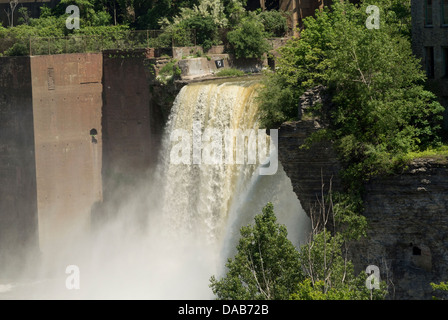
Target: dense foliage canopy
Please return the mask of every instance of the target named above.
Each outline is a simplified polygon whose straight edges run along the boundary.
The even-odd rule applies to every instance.
[[[268,203],[263,209],[261,214],[255,216],[255,224],[247,226],[241,228],[241,237],[237,246],[237,252],[234,257],[228,260],[226,275],[219,280],[214,275],[210,280],[210,286],[218,299],[241,300],[272,300],[286,299],[305,300],[356,300],[381,299],[385,296],[384,284],[373,292],[366,287],[367,274],[361,273],[356,277],[352,265],[345,257],[343,251],[343,237],[340,232],[333,236],[325,229],[316,233],[311,241],[297,250],[287,237],[286,227],[277,223],[272,203]]]
[[[349,178],[367,179],[378,172],[387,172],[395,165],[400,163],[400,157],[410,152],[440,145],[440,133],[443,107],[438,103],[434,94],[424,88],[426,78],[418,59],[413,55],[406,25],[402,23],[399,13],[404,9],[400,6],[397,14],[392,14],[398,1],[378,1],[381,19],[379,29],[368,29],[365,24],[367,3],[363,3],[359,7],[347,2],[335,3],[331,11],[327,9],[305,20],[305,28],[301,33],[301,37],[289,41],[287,45],[281,48],[276,72],[268,75],[265,87],[260,96],[263,123],[267,127],[276,127],[284,121],[297,118],[299,99],[305,90],[321,85],[325,86],[332,96],[333,107],[329,112],[318,105],[312,111],[313,115],[318,116],[324,112],[329,113],[330,125],[327,131],[319,133],[319,138],[323,137],[334,141],[343,162],[346,166],[346,173]],[[375,0],[367,2],[374,5]]]

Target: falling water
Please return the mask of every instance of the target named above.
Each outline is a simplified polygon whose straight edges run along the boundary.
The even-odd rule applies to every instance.
[[[160,171],[164,186],[163,215],[167,224],[164,229],[175,235],[179,242],[186,238],[209,253],[212,257],[210,269],[223,276],[225,262],[234,252],[239,236],[241,226],[252,223],[255,215],[260,213],[267,202],[273,202],[276,214],[280,223],[287,225],[290,239],[296,246],[306,241],[309,222],[292,188],[291,183],[280,164],[277,174],[271,175],[259,175],[257,169],[260,164],[174,164],[170,162],[170,152],[177,141],[173,143],[171,133],[177,129],[182,129],[186,132],[192,132],[194,123],[201,123],[202,134],[207,127],[223,132],[227,129],[255,130],[259,129],[256,93],[260,85],[257,80],[247,81],[196,83],[184,87],[176,98],[166,129],[163,143]],[[206,273],[203,279],[205,286],[210,274]]]
[[[49,276],[44,263],[38,279],[26,283],[0,284],[0,298],[51,298],[154,299],[213,299],[208,280],[213,275],[223,276],[226,259],[234,254],[241,226],[253,223],[253,219],[268,202],[272,202],[279,222],[287,226],[289,239],[297,246],[305,241],[310,224],[292,188],[291,183],[280,164],[276,174],[263,176],[258,174],[258,164],[174,164],[170,154],[176,142],[172,138],[172,134],[177,128],[191,133],[195,123],[200,123],[202,132],[209,127],[222,132],[226,129],[259,129],[256,94],[260,84],[255,81],[214,82],[190,84],[182,88],[175,101],[165,129],[159,161],[155,174],[128,199],[123,199],[115,219],[101,228],[94,237],[76,245],[70,257],[63,255],[60,266],[79,265],[81,272],[81,289],[69,291],[65,287],[65,268]],[[132,218],[140,215],[143,211],[146,218],[142,228],[142,220]],[[57,255],[47,256],[47,260],[55,260]],[[66,248],[60,250],[66,253]]]

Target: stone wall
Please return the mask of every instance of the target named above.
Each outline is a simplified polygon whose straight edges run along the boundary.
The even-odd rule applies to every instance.
[[[431,299],[433,293],[429,282],[435,282],[448,281],[448,165],[446,160],[426,159],[418,159],[413,162],[403,174],[377,178],[367,184],[364,201],[365,205],[365,215],[369,223],[368,238],[354,245],[351,250],[352,258],[360,272],[368,265],[373,264],[380,268],[382,279],[387,280],[390,288],[391,298],[402,299]]]
[[[9,275],[5,270],[6,265],[13,266],[14,270],[7,270],[20,272],[25,264],[24,260],[26,251],[29,245],[31,251],[37,254],[38,250],[37,215],[37,198],[34,135],[30,62],[29,57],[16,57],[12,58],[0,58],[0,183],[0,274],[5,277]]]
[[[340,180],[338,174],[340,166],[330,142],[322,142],[313,144],[310,149],[302,148],[312,133],[322,128],[322,126],[318,121],[312,120],[300,120],[302,121],[289,122],[283,123],[279,129],[279,159],[285,171],[291,180],[294,192],[297,194],[303,208],[309,216],[311,210],[315,210],[317,205],[316,201],[322,197],[322,191],[326,194],[329,190],[331,181],[331,186],[334,191],[340,189]]]
[[[381,277],[389,286],[389,299],[430,299],[433,293],[429,283],[447,281],[448,265],[448,159],[421,159],[413,162],[406,171],[401,174],[380,177],[369,182],[365,187],[366,191],[364,195],[365,215],[369,224],[368,237],[360,242],[351,244],[349,252],[350,259],[354,262],[356,273],[363,272],[369,264],[380,267]],[[279,158],[287,174],[290,178],[295,192],[308,216],[317,205],[317,199],[321,197],[322,185],[324,192],[328,191],[329,181],[333,180],[333,190],[337,190],[339,186],[338,173],[340,166],[330,143],[326,142],[314,144],[309,150],[301,148],[310,134],[323,127],[316,119],[283,123],[279,131]]]
[[[431,90],[438,95],[440,103],[445,106],[446,110],[444,117],[445,123],[444,127],[448,131],[448,76],[447,72],[448,58],[443,55],[447,54],[443,51],[448,49],[448,24],[444,25],[442,21],[441,8],[441,0],[432,0],[432,23],[430,26],[425,20],[426,15],[425,8],[425,1],[417,0],[411,0],[412,29],[412,46],[413,52],[421,61],[423,70],[426,69],[428,58],[427,53],[425,48],[432,47],[434,55],[433,59],[434,71],[433,79],[428,79],[428,84]]]

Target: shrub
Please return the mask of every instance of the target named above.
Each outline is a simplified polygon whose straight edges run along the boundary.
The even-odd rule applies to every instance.
[[[287,20],[284,13],[274,10],[269,11],[264,11],[260,13],[257,17],[260,22],[264,25],[264,28],[267,33],[269,37],[280,37],[284,36],[288,29]]]
[[[244,75],[245,73],[242,71],[237,69],[231,68],[226,68],[228,69],[223,69],[216,73],[215,75],[221,77],[232,76],[239,77]]]
[[[210,280],[210,286],[218,299],[259,300],[271,300],[288,299],[290,295],[298,290],[300,282],[304,279],[298,252],[287,236],[287,231],[285,226],[278,223],[274,212],[272,203],[268,203],[262,210],[262,214],[256,216],[254,225],[245,226],[241,228],[241,236],[237,248],[237,253],[233,259],[229,258],[226,266],[228,270],[226,276],[219,280],[212,276]]]
[[[393,170],[391,158],[410,152],[437,146],[440,141],[440,133],[443,108],[436,100],[435,95],[423,88],[425,77],[418,60],[413,56],[409,39],[403,36],[400,28],[393,24],[383,25],[377,30],[368,30],[365,26],[365,2],[359,7],[347,2],[335,2],[331,11],[316,12],[316,17],[305,18],[305,28],[301,33],[300,39],[293,39],[280,49],[281,55],[276,73],[268,77],[266,88],[260,95],[262,118],[271,121],[271,116],[278,122],[285,121],[297,116],[297,108],[300,96],[304,91],[317,85],[324,85],[332,97],[332,108],[329,113],[330,121],[327,138],[334,142],[346,170],[342,174],[346,182],[356,189],[352,184],[366,180],[379,173],[389,173]],[[318,116],[327,111],[321,106],[312,111]]]
[[[23,42],[16,42],[14,45],[7,50],[5,51],[5,55],[8,56],[24,56],[29,55],[29,47]]]
[[[270,50],[270,46],[267,40],[266,41],[267,36],[262,23],[252,15],[249,15],[244,18],[238,26],[227,34],[227,38],[237,59],[240,58],[260,58]]]
[[[179,27],[189,30],[195,30],[196,40],[196,44],[202,46],[204,51],[208,50],[214,45],[218,43],[218,27],[214,20],[212,16],[208,16],[204,17],[199,15],[194,15],[189,18],[183,21],[179,25]]]
[[[177,78],[181,76],[181,70],[177,64],[177,60],[171,60],[164,66],[163,66],[159,73],[158,80],[163,84],[167,84],[167,83],[172,81]]]

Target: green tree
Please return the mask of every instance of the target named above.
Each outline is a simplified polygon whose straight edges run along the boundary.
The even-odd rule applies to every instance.
[[[270,45],[266,39],[268,35],[264,30],[263,24],[252,14],[248,14],[245,18],[243,18],[238,26],[227,34],[227,38],[237,59],[240,58],[260,58],[270,50]]]
[[[234,299],[245,300],[249,299],[306,300],[358,300],[383,299],[387,292],[385,282],[380,283],[380,289],[370,290],[366,287],[367,275],[363,272],[355,276],[353,264],[347,258],[347,240],[359,238],[359,234],[350,228],[344,228],[348,225],[355,226],[360,224],[342,219],[341,215],[346,214],[350,208],[339,208],[331,205],[331,200],[327,200],[329,206],[322,205],[319,211],[312,215],[312,231],[310,241],[297,250],[287,238],[287,232],[286,227],[277,223],[272,204],[268,203],[261,214],[255,217],[255,226],[241,227],[241,236],[237,248],[237,253],[233,259],[228,259],[226,276],[219,280],[212,276],[210,286],[218,299]],[[327,229],[328,220],[332,220],[333,232]]]
[[[284,36],[288,29],[286,14],[282,12],[274,10],[268,11],[263,11],[256,16],[264,26],[264,28],[267,33],[269,37],[280,37]]]
[[[18,18],[18,23],[21,24],[29,24],[31,17],[30,18],[30,13],[28,9],[28,8],[21,6],[17,11],[19,17]]]
[[[241,236],[237,248],[237,253],[233,259],[229,258],[226,265],[228,270],[226,276],[219,281],[212,275],[210,286],[218,299],[261,299],[265,300],[274,299],[288,299],[290,295],[298,290],[299,283],[304,279],[299,259],[299,254],[292,243],[288,240],[286,227],[277,223],[272,204],[268,203],[263,209],[261,214],[255,216],[255,225],[251,225],[241,228]]]
[[[328,88],[333,97],[334,106],[330,113],[331,126],[327,132],[326,138],[333,140],[346,167],[345,173],[349,180],[360,180],[367,179],[380,172],[387,172],[400,163],[400,158],[408,152],[427,148],[439,144],[443,108],[436,100],[435,95],[424,89],[425,76],[421,68],[419,60],[413,56],[409,39],[402,34],[396,23],[387,24],[387,19],[381,20],[380,29],[367,29],[365,25],[367,3],[363,3],[358,7],[346,1],[334,3],[331,11],[316,12],[316,17],[305,18],[305,28],[300,39],[292,39],[281,51],[277,72],[268,76],[265,89],[260,95],[262,119],[266,126],[272,126],[297,117],[298,98],[307,89],[320,84]],[[321,115],[325,110],[318,106],[313,110],[315,115]],[[382,14],[389,7],[382,6]]]
[[[196,38],[196,44],[202,46],[206,52],[212,45],[215,45],[219,43],[218,29],[227,26],[228,21],[224,13],[224,8],[220,0],[200,0],[198,5],[193,6],[193,8],[181,8],[180,13],[170,19],[167,16],[158,22],[163,26],[164,34],[161,35],[161,38],[173,39],[176,45],[192,45],[194,35]]]
[[[79,7],[80,13],[80,23],[81,27],[88,26],[98,26],[109,25],[112,19],[108,12],[101,8],[95,11],[95,2],[88,0],[61,0],[54,10],[54,14],[57,16],[67,16],[65,9],[70,5],[75,5]]]
[[[382,282],[379,289],[369,290],[366,286],[367,275],[361,272],[357,277],[355,274],[353,264],[348,260],[344,251],[345,242],[341,233],[338,232],[333,235],[326,229],[315,233],[312,240],[301,248],[300,253],[300,260],[305,272],[306,279],[300,283],[297,291],[291,295],[291,299],[296,300],[360,300],[383,299],[387,292],[385,289],[386,284]]]
[[[242,18],[246,16],[247,13],[245,9],[246,3],[247,5],[247,0],[223,0],[224,10],[224,12],[229,21],[229,26],[233,28],[234,27],[240,23]]]

